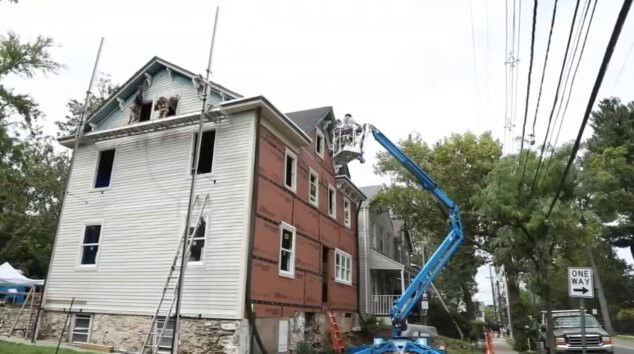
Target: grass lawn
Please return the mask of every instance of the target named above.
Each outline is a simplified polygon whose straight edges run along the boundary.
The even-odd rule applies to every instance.
[[[0,353],[25,354],[48,354],[55,353],[56,347],[42,346],[20,344],[3,341],[0,341]],[[79,351],[69,349],[61,348],[60,347],[59,354],[66,354],[89,353],[93,352]]]

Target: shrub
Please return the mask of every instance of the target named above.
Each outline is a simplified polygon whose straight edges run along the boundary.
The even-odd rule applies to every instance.
[[[632,320],[634,321],[634,309],[624,309],[626,308],[622,309],[617,313],[617,320],[621,321]]]

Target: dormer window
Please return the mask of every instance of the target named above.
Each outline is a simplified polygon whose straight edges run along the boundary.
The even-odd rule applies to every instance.
[[[322,131],[318,129],[316,129],[315,147],[315,151],[317,155],[323,158],[325,147],[325,142],[324,135]]]

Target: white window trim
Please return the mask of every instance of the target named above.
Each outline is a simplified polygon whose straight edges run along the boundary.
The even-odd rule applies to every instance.
[[[193,261],[187,260],[187,266],[199,266],[204,265],[205,259],[205,253],[208,243],[208,235],[210,227],[210,214],[206,213],[201,216],[205,221],[206,224],[204,236],[205,245],[201,253],[201,259],[198,261]],[[186,217],[186,212],[183,215],[183,224],[181,228],[181,235],[185,227]],[[189,227],[194,227],[196,226],[192,223],[197,221],[195,218],[199,215],[197,214],[191,216],[195,219],[190,222]]]
[[[95,221],[87,222],[83,223],[80,233],[79,244],[79,250],[76,263],[78,268],[85,270],[96,270],[99,264],[99,260],[101,252],[103,245],[103,238],[105,227],[105,220],[93,220]],[[93,226],[96,225],[101,225],[100,231],[97,252],[95,259],[95,264],[82,264],[83,253],[84,249],[84,237],[87,226]],[[92,243],[87,245],[93,245]]]
[[[283,166],[284,170],[284,176],[283,185],[288,189],[294,192],[296,192],[297,182],[297,168],[298,164],[297,155],[293,152],[287,148],[286,147],[284,158],[284,162]],[[287,172],[287,168],[286,164],[289,156],[293,158],[293,166],[292,170],[293,175],[291,181],[292,185],[288,186],[286,183],[287,178],[286,174]]]
[[[104,191],[108,190],[112,187],[114,180],[116,163],[118,155],[118,147],[108,147],[100,149],[96,152],[96,163],[91,181],[90,188],[93,191]],[[114,156],[111,173],[109,186],[103,187],[95,187],[95,185],[98,173],[101,156],[101,152],[107,151],[109,150],[114,150]]]
[[[191,144],[189,155],[186,175],[189,178],[194,175],[199,176],[213,176],[215,172],[217,157],[217,147],[218,143],[219,129],[215,128],[210,129],[204,129],[202,133],[203,134],[210,131],[215,131],[215,134],[213,150],[212,165],[211,172],[207,173],[202,173],[200,174],[196,173],[192,173],[192,166],[194,163],[194,153],[196,146],[195,141],[195,137],[198,132],[198,130],[193,131],[191,134]],[[197,172],[197,165],[196,167],[196,172]]]
[[[339,249],[335,249],[334,262],[334,268],[335,282],[347,285],[352,285],[353,268],[352,265],[352,256],[346,252],[343,251]],[[345,278],[338,277],[337,274],[337,255],[338,255],[344,259],[346,259],[346,258],[350,260],[350,280],[346,280]],[[346,270],[345,265],[344,267],[343,265],[342,270]]]
[[[279,236],[280,234],[279,250],[278,259],[279,257],[278,266],[278,275],[289,278],[294,278],[295,265],[296,245],[296,228],[289,224],[281,221]],[[282,261],[282,248],[283,234],[284,230],[292,232],[293,237],[292,241],[292,245],[290,261],[290,271],[285,271],[281,269]]]
[[[310,204],[316,207],[319,207],[319,174],[311,168],[309,166],[308,190],[308,200]],[[315,199],[313,202],[311,199],[311,182],[310,180],[311,176],[315,176],[316,180],[315,179],[316,187],[316,194]]]
[[[327,207],[328,215],[333,218],[336,218],[337,213],[336,202],[336,190],[333,186],[329,184],[328,187],[327,201],[328,203]],[[330,209],[330,200],[329,195],[330,197],[330,191],[333,191],[332,206],[332,212]]]
[[[72,343],[90,343],[94,317],[92,314],[84,313],[76,313],[72,315],[71,329],[69,332],[69,342]],[[85,342],[74,341],[73,338],[74,333],[75,335],[76,323],[76,319],[78,315],[81,316],[85,316],[89,317],[89,322],[87,334],[87,341]]]
[[[351,207],[350,200],[344,196],[343,201],[343,217],[344,225],[349,228],[351,227]],[[346,222],[346,219],[346,211],[348,214],[348,218]]]
[[[315,152],[317,156],[318,156],[323,159],[324,155],[324,151],[326,148],[326,143],[324,133],[318,128],[317,127],[315,133],[316,135]],[[318,145],[317,142],[320,137],[322,141],[321,148],[322,148],[320,153],[317,149]]]

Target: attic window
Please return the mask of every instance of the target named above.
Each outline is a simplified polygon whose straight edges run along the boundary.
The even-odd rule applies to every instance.
[[[323,158],[324,150],[324,134],[318,129],[317,128],[316,132],[315,151],[317,155]]]
[[[141,110],[140,111],[139,121],[149,121],[151,116],[152,108],[152,101],[146,101],[148,102],[143,102],[140,106]]]

